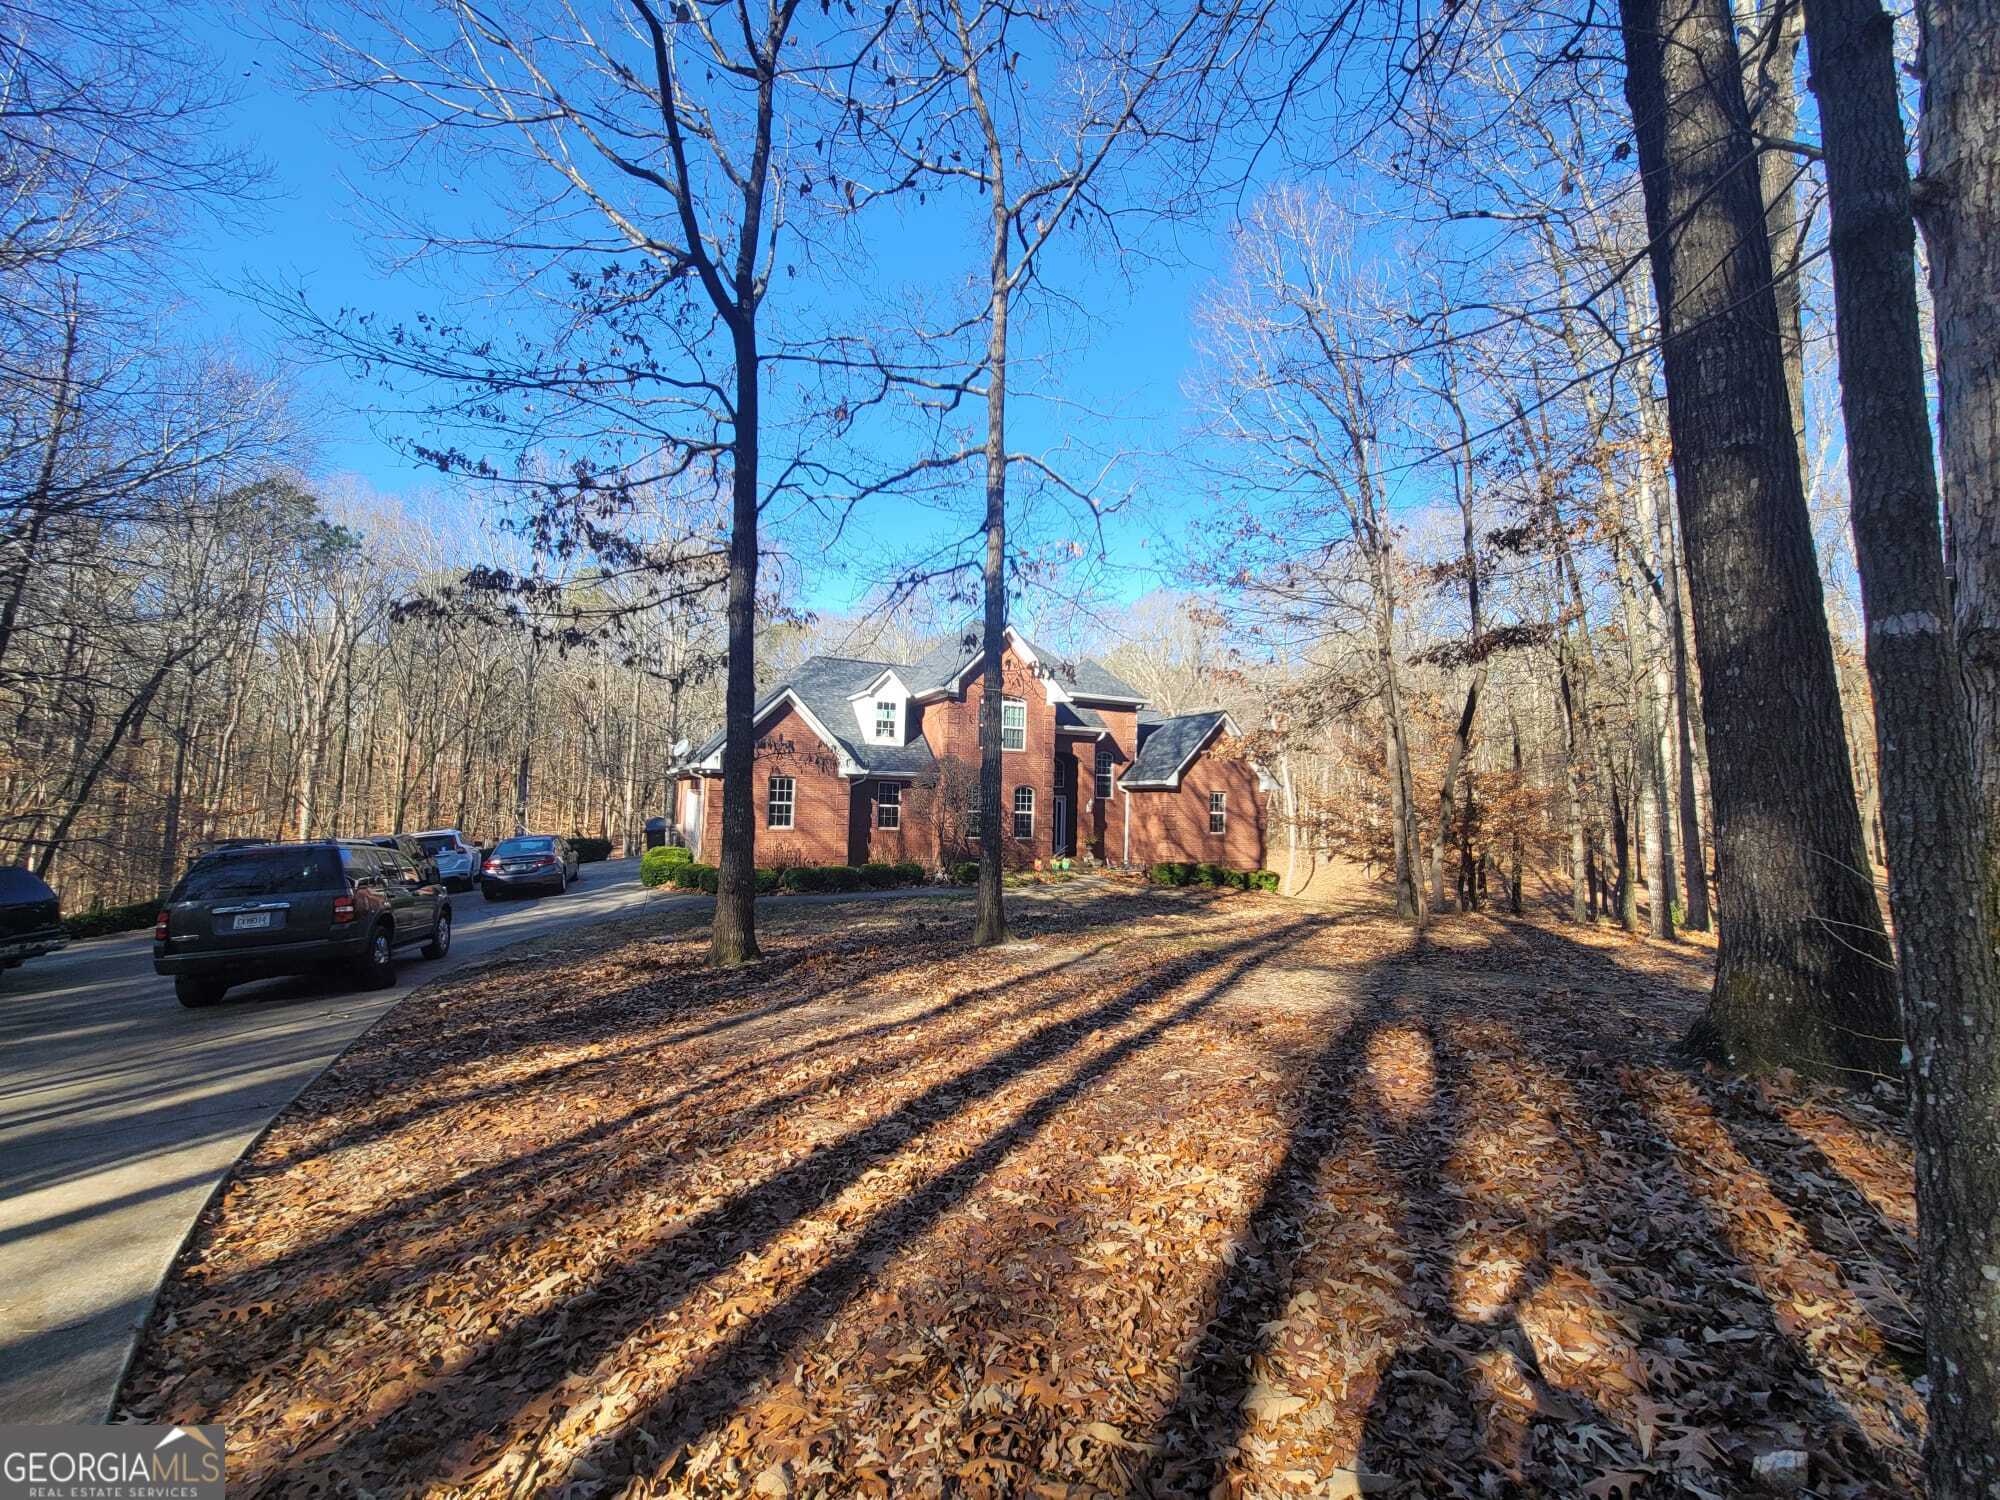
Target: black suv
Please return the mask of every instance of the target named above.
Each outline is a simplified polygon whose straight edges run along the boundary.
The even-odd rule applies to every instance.
[[[154,928],[154,970],[175,979],[176,996],[186,1006],[211,1005],[232,985],[270,976],[306,973],[330,966],[348,967],[370,988],[393,984],[395,949],[421,942],[425,958],[443,958],[450,948],[452,912],[444,888],[396,850],[350,840],[240,847],[206,855],[192,864],[171,892]]]

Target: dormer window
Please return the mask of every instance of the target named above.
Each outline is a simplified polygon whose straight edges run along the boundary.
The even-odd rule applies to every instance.
[[[898,704],[893,700],[877,699],[874,704],[875,720],[875,739],[882,741],[900,740]]]

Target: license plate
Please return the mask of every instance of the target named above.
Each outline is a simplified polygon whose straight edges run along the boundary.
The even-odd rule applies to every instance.
[[[232,931],[245,931],[272,928],[274,918],[272,912],[240,914],[233,918]]]
[[[523,862],[509,861],[502,867],[509,872],[520,872],[533,868],[533,864],[529,862]]]

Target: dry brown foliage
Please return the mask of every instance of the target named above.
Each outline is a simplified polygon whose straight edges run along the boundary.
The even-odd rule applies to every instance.
[[[973,953],[956,898],[770,906],[764,963],[731,973],[703,969],[701,934],[646,921],[492,965],[413,994],[290,1111],[250,1155],[173,1277],[122,1398],[126,1416],[225,1422],[238,1494],[1023,1495],[1740,1495],[1763,1451],[1804,1449],[1819,1496],[1913,1495],[1920,1439],[1909,1160],[1895,1103],[1689,1073],[1668,1054],[1707,986],[1707,953],[1480,915],[1439,920],[1421,939],[1364,905],[1337,912],[1244,893],[1166,892],[1091,881],[1016,896],[1017,944]]]

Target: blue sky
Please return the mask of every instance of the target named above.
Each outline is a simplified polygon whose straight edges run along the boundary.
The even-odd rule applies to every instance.
[[[272,172],[266,202],[240,223],[199,235],[185,292],[192,328],[278,362],[298,358],[269,317],[243,293],[252,280],[298,287],[321,308],[356,307],[396,316],[439,304],[440,291],[419,274],[385,272],[353,180],[364,173],[341,142],[339,98],[301,95],[284,50],[220,8],[196,11],[190,26],[238,97],[227,130],[262,156]],[[1009,417],[1016,446],[1045,451],[1074,428],[1085,443],[1105,449],[1170,451],[1185,441],[1189,420],[1181,384],[1192,365],[1191,312],[1227,257],[1226,240],[1213,226],[1182,227],[1172,258],[1127,273],[1073,256],[1057,259],[1055,280],[1092,314],[1080,327],[1072,313],[1029,310],[1016,331],[1018,353],[1052,355],[1049,368],[1017,383]],[[319,468],[328,477],[352,473],[378,492],[410,501],[437,492],[441,477],[398,451],[397,440],[447,441],[453,434],[386,412],[394,398],[332,367],[315,367],[298,375],[322,433]],[[1143,478],[1139,500],[1110,524],[1112,590],[1127,599],[1169,580],[1161,569],[1200,508],[1200,486],[1185,467],[1157,460],[1130,469],[1127,483]],[[885,276],[907,280],[960,276],[971,267],[966,244],[943,242],[933,227],[908,221],[878,234],[874,252]],[[856,530],[858,538],[888,541],[937,524],[936,513],[890,497],[872,502]],[[851,604],[863,580],[822,561],[807,570],[807,603],[836,610]],[[981,499],[969,475],[964,497],[968,527],[976,520]],[[1080,410],[1034,399],[1031,384]]]

